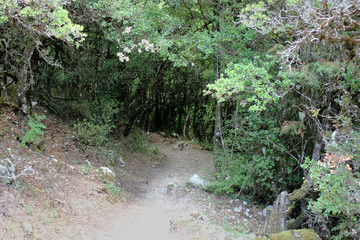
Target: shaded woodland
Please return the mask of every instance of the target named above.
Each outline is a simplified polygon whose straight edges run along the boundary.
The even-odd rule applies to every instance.
[[[35,125],[41,123],[41,117],[33,115],[31,108],[34,102],[44,107],[57,117],[68,120],[73,126],[83,144],[94,146],[105,144],[112,138],[124,138],[135,131],[174,133],[201,142],[214,152],[215,176],[208,189],[217,193],[229,194],[235,197],[244,196],[256,203],[267,205],[272,204],[281,192],[307,188],[306,192],[291,202],[290,218],[299,220],[295,228],[314,228],[324,239],[359,239],[360,235],[360,126],[359,117],[360,95],[360,3],[356,0],[274,0],[256,1],[224,0],[216,1],[194,0],[118,0],[75,0],[71,1],[57,0],[36,1],[0,0],[0,105],[12,107],[18,114],[28,116]],[[21,142],[36,144],[38,131]]]

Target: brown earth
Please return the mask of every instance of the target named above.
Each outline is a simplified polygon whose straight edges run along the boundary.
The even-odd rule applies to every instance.
[[[40,151],[19,145],[19,139],[25,134],[24,121],[8,109],[3,109],[0,118],[0,159],[10,158],[13,163],[17,163],[17,174],[29,166],[34,172],[28,172],[11,185],[0,185],[0,239],[122,239],[127,240],[152,239],[253,239],[256,233],[262,232],[264,219],[259,213],[261,209],[239,200],[232,201],[229,197],[215,195],[198,188],[188,186],[185,182],[195,173],[206,179],[212,175],[212,156],[195,143],[152,133],[146,135],[147,146],[139,152],[133,151],[133,143],[129,140],[124,140],[119,143],[109,143],[106,148],[84,148],[74,136],[71,127],[47,114],[44,142],[40,145]],[[98,177],[97,169],[104,166],[109,167],[116,175],[115,183],[107,183]],[[121,156],[126,166],[115,160]],[[243,211],[235,212],[234,207],[241,207]],[[45,113],[40,108],[38,114]]]

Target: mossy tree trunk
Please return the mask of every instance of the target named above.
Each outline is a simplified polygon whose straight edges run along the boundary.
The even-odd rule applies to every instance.
[[[30,63],[32,55],[35,50],[36,45],[35,41],[31,41],[33,42],[28,43],[24,50],[23,57],[24,57],[22,65],[18,71],[18,77],[17,75],[18,81],[17,96],[18,104],[22,111],[26,115],[30,113],[31,105],[30,100],[28,95],[32,82],[31,67],[31,63]]]

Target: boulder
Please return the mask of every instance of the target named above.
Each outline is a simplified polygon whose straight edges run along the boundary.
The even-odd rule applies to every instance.
[[[187,182],[188,185],[191,185],[197,187],[204,187],[208,184],[206,180],[203,179],[196,174],[194,174]]]
[[[321,240],[321,239],[313,229],[302,229],[298,230],[291,230],[285,231],[278,233],[273,234],[269,234],[268,237],[258,237],[254,240]]]
[[[115,176],[116,176],[114,172],[110,169],[106,167],[100,167],[97,171],[99,177],[104,181],[106,181],[111,183],[115,182]]]

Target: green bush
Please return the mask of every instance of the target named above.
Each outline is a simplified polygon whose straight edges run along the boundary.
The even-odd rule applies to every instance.
[[[236,121],[235,116],[225,124],[223,130],[225,138],[225,143],[227,151],[220,152],[215,156],[216,162],[216,179],[209,185],[209,189],[219,193],[225,193],[229,194],[239,192],[243,194],[247,194],[256,200],[262,203],[271,203],[281,190],[289,190],[301,185],[302,179],[301,172],[293,171],[297,166],[297,160],[290,157],[286,151],[287,147],[282,144],[283,140],[281,131],[276,119],[270,116],[265,116],[244,110],[239,112],[238,121],[235,127],[234,121]]]
[[[349,236],[357,240],[360,236],[360,174],[359,170],[360,164],[360,152],[357,147],[360,143],[360,132],[352,131],[347,137],[343,139],[343,143],[334,145],[328,151],[323,159],[316,162],[307,158],[305,163],[301,166],[309,173],[314,185],[314,190],[319,194],[316,199],[309,202],[309,207],[312,212],[324,219],[337,219],[337,221],[332,221],[331,227],[332,233],[331,239],[343,239]]]
[[[106,124],[99,122],[101,123],[97,123],[94,121],[89,121],[85,119],[82,121],[77,122],[79,123],[74,124],[75,132],[76,137],[83,143],[88,145],[95,146],[99,146],[105,143],[107,140],[114,127],[113,125]]]
[[[273,193],[279,191],[278,185],[273,182],[277,180],[275,177],[279,177],[281,171],[276,169],[274,160],[272,160],[260,155],[245,155],[235,154],[230,158],[224,154],[222,156],[217,158],[217,166],[216,180],[208,186],[208,190],[212,190],[216,193],[222,193],[231,194],[239,191],[243,194],[247,194],[258,200],[266,200],[271,201]]]
[[[81,121],[79,121],[74,125],[76,137],[85,144],[93,146],[99,146],[103,145],[114,130],[116,128],[114,119],[117,112],[118,112],[116,100],[107,99],[100,104],[96,104],[94,103],[90,104],[91,110],[88,117]]]
[[[137,128],[134,128],[130,135],[123,139],[122,143],[132,152],[141,152],[146,151],[148,150],[147,145],[147,138],[145,132]]]

